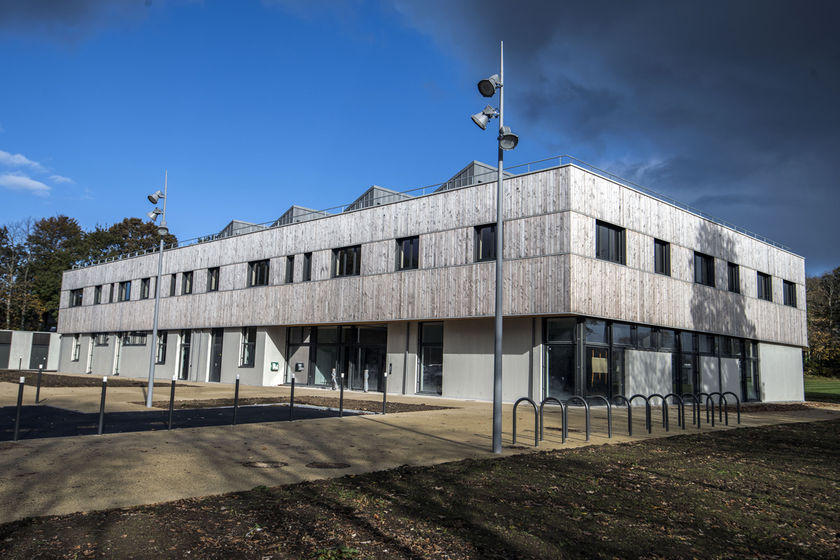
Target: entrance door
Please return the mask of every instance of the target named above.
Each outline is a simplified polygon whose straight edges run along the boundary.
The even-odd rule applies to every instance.
[[[213,329],[212,333],[211,356],[211,360],[209,376],[208,382],[220,382],[221,376],[222,360],[223,338],[223,329]]]
[[[10,331],[0,332],[0,368],[6,368],[10,367],[9,361],[12,332]]]
[[[122,342],[123,337],[122,333],[116,333],[114,338],[115,340],[114,361],[113,366],[113,375],[118,376],[120,372],[120,365]]]
[[[36,369],[40,366],[46,367],[49,351],[50,335],[46,333],[34,333],[31,349],[29,369]]]
[[[385,368],[386,352],[386,348],[366,347],[361,347],[361,360],[362,382],[364,375],[364,371],[368,370],[368,391],[380,391],[382,375]]]
[[[189,377],[190,351],[191,347],[191,331],[187,330],[181,332],[181,357],[179,373],[179,379],[183,380],[187,380]]]

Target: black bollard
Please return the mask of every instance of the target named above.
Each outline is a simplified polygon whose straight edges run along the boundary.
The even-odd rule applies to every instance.
[[[289,421],[293,420],[294,395],[295,383],[295,375],[293,372],[291,375],[291,390],[290,394],[289,415]]]
[[[16,415],[13,438],[13,441],[17,441],[19,436],[20,415],[22,406],[23,394],[25,382],[25,378],[20,376],[19,383],[19,387],[17,403]]]
[[[98,430],[98,435],[102,435],[104,428],[104,421],[105,407],[106,397],[107,381],[107,377],[103,377],[101,396],[100,408]]]
[[[383,391],[382,415],[386,415],[387,395],[387,383],[388,377],[392,370],[392,364],[389,364],[389,368],[387,372],[384,373],[383,386],[384,384]]]
[[[174,401],[176,381],[176,375],[173,375],[171,382],[170,401],[169,405],[168,426],[168,430],[172,430],[173,417]]]
[[[343,404],[344,382],[344,374],[343,371],[340,375],[340,394],[339,413],[339,417],[343,417]]]
[[[237,421],[238,405],[239,395],[239,391],[240,379],[238,373],[237,375],[235,385],[234,407],[233,414],[233,425],[236,425]]]
[[[40,364],[38,371],[36,385],[36,394],[35,403],[39,405],[39,399],[41,383],[43,367],[43,364]]]

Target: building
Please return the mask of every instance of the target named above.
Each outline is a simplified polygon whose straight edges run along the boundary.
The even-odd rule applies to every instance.
[[[151,341],[157,254],[147,254],[64,272],[59,320],[61,371],[147,377],[150,345],[156,346],[157,377],[232,382],[238,374],[245,384],[274,385],[288,382],[294,372],[298,383],[330,387],[333,371],[345,374],[348,388],[362,389],[366,370],[371,391],[380,389],[387,368],[389,392],[490,400],[492,396],[496,182],[462,184],[413,198],[377,186],[339,214],[306,213],[307,220],[287,218],[251,232],[184,246],[164,252],[159,338]],[[555,166],[505,177],[504,399],[570,395],[732,391],[746,400],[803,400],[802,349],[807,345],[804,259],[773,243],[722,224],[568,158],[560,158]],[[378,188],[388,199],[367,200]]]
[[[45,370],[56,371],[59,361],[60,335],[54,332],[43,332],[0,330],[0,369],[37,369],[41,367]]]

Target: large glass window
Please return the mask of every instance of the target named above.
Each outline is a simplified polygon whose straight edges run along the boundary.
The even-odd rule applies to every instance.
[[[661,274],[670,276],[670,243],[658,239],[654,239],[654,256],[655,272]]]
[[[360,274],[361,266],[361,245],[346,247],[333,250],[333,277],[356,276]]]
[[[694,271],[695,275],[694,280],[696,283],[712,287],[715,287],[714,257],[697,252],[694,252]]]
[[[70,291],[70,307],[75,307],[82,306],[83,300],[83,289],[76,289]]]
[[[625,229],[605,222],[596,221],[596,258],[622,264],[626,264],[625,249]]]
[[[770,275],[759,272],[757,272],[757,298],[768,301],[772,301],[772,284]]]
[[[207,287],[206,291],[208,292],[219,291],[220,267],[212,267],[208,268],[207,279]]]
[[[442,394],[442,387],[443,337],[443,323],[421,323],[419,327],[420,337],[419,343],[420,361],[420,375],[418,381],[418,393]]]
[[[181,291],[182,295],[187,295],[192,294],[193,290],[193,271],[182,272],[182,289]]]
[[[794,283],[787,281],[783,281],[783,295],[784,305],[795,307],[797,306],[796,291],[796,286]]]
[[[269,281],[269,259],[264,259],[266,260],[252,261],[248,263],[248,287],[261,286],[267,286]]]
[[[744,346],[745,359],[741,361],[742,367],[742,388],[744,399],[750,401],[760,399],[759,390],[758,355],[758,347],[756,342],[750,341],[745,341]]]
[[[402,270],[417,269],[419,265],[419,236],[397,239],[397,257],[396,270]]]
[[[149,277],[141,279],[140,299],[148,299],[150,296],[150,279]]]
[[[241,337],[240,360],[240,367],[253,367],[255,362],[256,332],[256,327],[246,327],[242,329]]]
[[[474,242],[475,249],[474,260],[477,262],[496,260],[496,224],[494,223],[475,227]]]
[[[544,397],[551,397],[563,400],[575,394],[576,382],[575,354],[576,326],[578,321],[574,318],[546,318],[544,325],[545,359],[544,382]]]
[[[129,281],[119,282],[118,301],[129,301],[130,299],[131,282]]]
[[[740,293],[740,280],[739,265],[732,262],[728,262],[727,266],[728,274],[728,291],[735,293]]]
[[[159,332],[157,337],[156,358],[156,364],[164,364],[166,360],[167,340],[167,332]]]

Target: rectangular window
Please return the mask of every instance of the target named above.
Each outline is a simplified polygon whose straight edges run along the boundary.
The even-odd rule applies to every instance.
[[[169,293],[170,297],[175,295],[176,293],[176,289],[177,275],[173,273],[170,277],[170,291]]]
[[[474,258],[475,262],[491,261],[496,259],[496,224],[489,224],[475,227],[475,253]]]
[[[94,294],[94,304],[96,305],[101,304],[102,286],[103,285],[99,285],[95,287]]]
[[[112,283],[111,285],[110,283],[109,298],[109,303],[113,303],[114,301],[114,290],[115,292],[114,286],[116,286]]]
[[[220,267],[212,267],[208,268],[207,279],[207,292],[219,291],[219,285]]]
[[[164,364],[166,360],[167,340],[167,332],[159,332],[157,337],[156,356],[156,364]]]
[[[796,286],[794,283],[787,281],[783,281],[783,293],[784,305],[793,307],[797,307],[796,292]]]
[[[254,367],[255,357],[256,335],[256,327],[247,327],[242,329],[241,340],[240,367]]]
[[[150,278],[143,278],[141,280],[140,299],[149,299],[150,295]]]
[[[131,282],[129,281],[119,282],[118,301],[130,301],[130,296]]]
[[[80,334],[74,334],[73,341],[71,357],[71,361],[79,362],[80,350]]]
[[[654,239],[654,249],[655,271],[657,273],[670,276],[670,243],[661,240]]]
[[[625,229],[600,221],[596,221],[596,258],[621,264],[626,264],[625,249]]]
[[[772,301],[772,284],[770,275],[759,272],[757,272],[757,298],[768,301]]]
[[[442,394],[443,331],[443,323],[420,323],[419,328],[420,339],[419,343],[420,363],[420,375],[418,381],[418,393]]]
[[[333,250],[333,277],[355,276],[360,274],[361,249],[360,245],[350,247],[346,247]]]
[[[293,255],[286,256],[285,283],[290,284],[294,282],[294,261],[295,259]]]
[[[83,289],[76,289],[70,291],[70,307],[75,307],[82,306],[83,300]]]
[[[706,286],[715,287],[714,258],[708,255],[700,253],[695,251],[694,256],[694,271],[695,283],[701,284]]]
[[[146,346],[146,338],[147,336],[145,332],[131,332],[126,334],[123,338],[123,346]]]
[[[261,286],[267,286],[269,279],[269,259],[257,261],[252,261],[248,263],[248,287]]]
[[[396,240],[397,246],[397,255],[396,270],[406,270],[417,269],[419,265],[419,235],[412,237],[404,238]]]
[[[95,336],[94,341],[94,345],[97,346],[107,346],[108,344],[108,336],[109,335],[100,333]]]
[[[306,282],[311,280],[312,253],[308,252],[303,254],[303,262],[302,281]]]
[[[182,295],[187,295],[192,294],[193,290],[193,271],[182,272],[182,282],[181,291]]]
[[[706,355],[717,355],[717,349],[716,345],[717,337],[713,335],[705,334],[699,334],[698,339],[699,353]]]
[[[728,291],[735,293],[740,293],[740,280],[739,265],[728,261],[727,267],[728,273]]]

